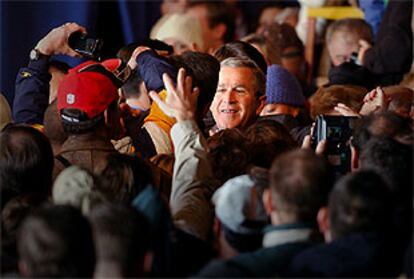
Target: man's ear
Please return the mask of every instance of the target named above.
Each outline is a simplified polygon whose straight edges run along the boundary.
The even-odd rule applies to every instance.
[[[272,200],[271,191],[270,189],[265,189],[263,193],[263,202],[266,213],[270,216],[273,210]]]
[[[352,145],[350,146],[351,150],[351,172],[354,172],[358,170],[359,168],[359,153],[357,149],[353,146]]]
[[[262,96],[260,96],[257,101],[258,102],[256,111],[256,115],[260,115],[260,113],[261,113],[263,109],[266,104],[266,96],[264,95]]]
[[[217,40],[223,40],[224,42],[224,34],[225,34],[227,30],[227,26],[223,23],[219,23],[211,30],[213,30],[214,38]]]
[[[216,217],[214,219],[213,228],[213,232],[216,239],[218,239],[218,238],[220,234],[221,228],[221,224],[220,220]]]
[[[326,242],[327,242],[331,241],[330,230],[329,211],[328,207],[326,206],[319,208],[319,210],[317,216],[317,221],[319,229],[320,232],[324,235],[325,241]]]

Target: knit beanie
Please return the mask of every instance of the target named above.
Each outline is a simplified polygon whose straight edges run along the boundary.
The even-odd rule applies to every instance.
[[[176,13],[177,14],[166,15],[159,20],[159,23],[156,24],[150,34],[151,39],[157,39],[163,41],[170,38],[180,41],[190,47],[195,42],[199,48],[203,50],[204,44],[202,37],[202,30],[199,22],[186,14]]]
[[[305,103],[305,98],[303,95],[301,87],[295,76],[292,75],[289,71],[282,67],[278,65],[272,65],[268,67],[267,73],[266,92],[267,104],[283,104],[300,107],[303,107]]]

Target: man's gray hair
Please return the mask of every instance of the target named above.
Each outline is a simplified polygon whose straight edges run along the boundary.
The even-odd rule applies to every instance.
[[[225,66],[228,67],[235,68],[246,67],[251,69],[255,78],[255,84],[256,98],[260,97],[265,95],[266,85],[266,77],[263,72],[257,65],[254,61],[249,58],[244,56],[239,56],[241,57],[230,57],[222,61],[220,64],[221,67]]]

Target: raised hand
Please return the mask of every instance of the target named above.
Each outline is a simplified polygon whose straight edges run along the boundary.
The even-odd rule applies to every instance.
[[[127,64],[132,70],[136,68],[137,66],[137,64],[136,59],[139,54],[145,51],[150,50],[150,48],[148,47],[142,46],[138,46],[133,52],[133,53],[130,58]]]
[[[383,91],[380,87],[376,87],[378,88],[374,89],[366,94],[364,98],[364,103],[360,111],[361,116],[362,115],[367,115],[375,111],[387,109],[388,103],[389,101],[387,97]]]
[[[68,44],[68,40],[70,35],[75,32],[79,31],[86,34],[86,29],[76,23],[66,23],[61,26],[53,29],[43,38],[39,41],[35,48],[35,49],[39,50],[42,54],[49,55],[56,55],[61,54],[70,56],[75,57],[80,57],[81,55],[74,51]]]
[[[340,113],[341,115],[349,117],[353,117],[353,116],[357,117],[361,117],[361,115],[357,112],[350,108],[346,105],[342,103],[338,103],[334,108],[334,110]]]
[[[195,118],[195,114],[197,102],[197,98],[199,93],[199,89],[197,88],[192,89],[192,78],[186,75],[185,69],[180,68],[177,78],[177,86],[175,86],[171,78],[167,74],[163,74],[163,79],[167,92],[167,96],[165,100],[162,100],[156,92],[152,91],[149,93],[150,97],[154,100],[163,112],[168,116],[176,118],[177,121],[181,121],[190,120]]]

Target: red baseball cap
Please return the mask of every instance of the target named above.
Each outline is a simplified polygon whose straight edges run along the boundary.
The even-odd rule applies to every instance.
[[[100,63],[89,61],[81,64],[76,67],[71,69],[61,82],[58,89],[58,93],[57,97],[58,101],[58,109],[60,112],[64,109],[72,108],[82,111],[87,115],[89,119],[92,119],[106,110],[110,104],[118,98],[117,88],[122,85],[122,81],[117,78],[116,74],[122,63],[119,59],[111,59]]]

